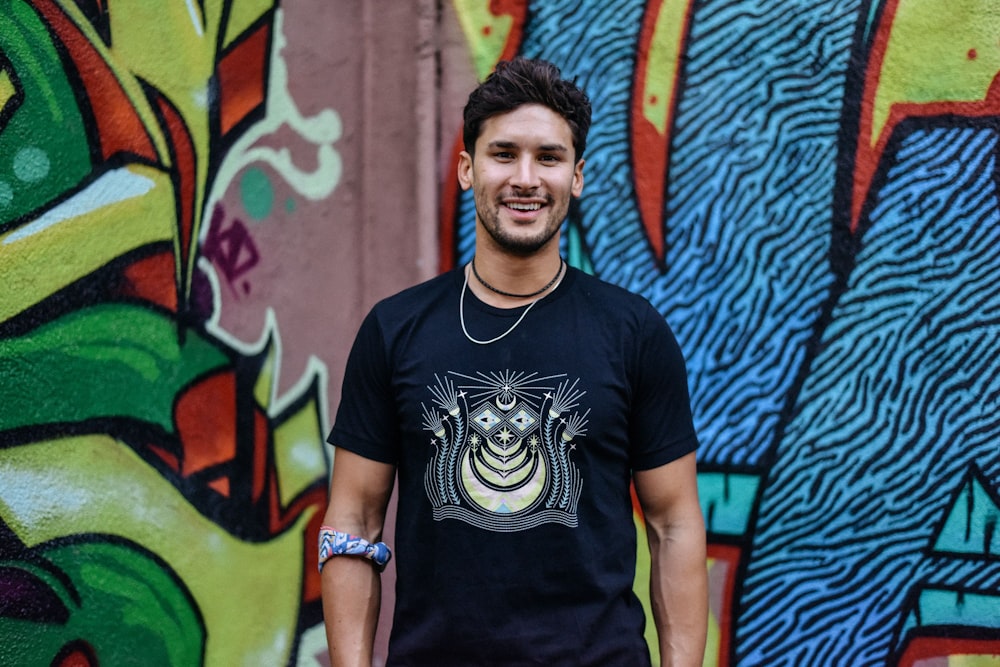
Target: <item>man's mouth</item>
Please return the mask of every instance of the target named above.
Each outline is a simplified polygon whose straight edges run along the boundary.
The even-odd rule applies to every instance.
[[[530,212],[540,210],[542,205],[539,203],[528,203],[506,202],[505,206],[515,211]]]

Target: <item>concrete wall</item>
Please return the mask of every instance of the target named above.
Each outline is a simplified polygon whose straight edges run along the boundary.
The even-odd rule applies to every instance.
[[[550,58],[589,90],[595,109],[585,193],[567,225],[565,255],[576,265],[647,296],[671,323],[686,352],[701,449],[700,487],[711,540],[712,614],[708,665],[979,664],[1000,655],[1000,423],[996,417],[998,221],[997,181],[999,18],[985,3],[422,0],[127,2],[9,0],[0,14],[0,665],[123,664],[141,654],[147,664],[325,664],[314,544],[330,463],[324,443],[353,332],[374,300],[470,257],[472,203],[454,187],[453,156],[465,94],[499,59],[516,53]]]

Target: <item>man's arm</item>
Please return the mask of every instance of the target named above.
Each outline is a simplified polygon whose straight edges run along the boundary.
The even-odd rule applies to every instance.
[[[633,477],[638,498],[644,514],[651,557],[651,577],[650,586],[653,616],[658,633],[662,667],[702,666],[706,641],[708,610],[705,525],[698,500],[695,457],[693,452],[668,464],[649,470],[635,471]]]
[[[379,613],[381,591],[380,578],[371,561],[360,557],[342,555],[330,558],[323,567],[321,578],[323,610],[330,658],[332,667],[371,666],[374,637]],[[381,539],[387,504],[392,491],[395,474],[395,466],[364,458],[349,451],[338,448],[335,453],[329,503],[323,524],[338,531],[365,538],[373,544]]]

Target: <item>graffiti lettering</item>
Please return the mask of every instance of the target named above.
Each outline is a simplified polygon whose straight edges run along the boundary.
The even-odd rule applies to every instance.
[[[223,228],[222,223],[226,216],[222,204],[216,204],[206,238],[202,244],[202,254],[220,270],[228,285],[236,292],[235,283],[258,264],[260,260],[260,253],[245,224],[239,218],[233,218],[228,227]],[[239,285],[245,294],[250,294],[250,281],[244,281]]]

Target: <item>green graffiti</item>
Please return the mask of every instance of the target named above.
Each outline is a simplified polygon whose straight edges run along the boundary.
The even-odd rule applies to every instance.
[[[583,234],[578,222],[571,221],[566,224],[567,254],[567,262],[572,266],[592,275],[595,273],[589,253],[584,243]]]
[[[328,461],[323,440],[325,369],[320,365],[286,397],[277,395],[277,368],[281,354],[275,322],[267,344],[268,363],[260,369],[256,350],[222,335],[208,313],[210,294],[192,311],[185,301],[203,217],[210,190],[239,184],[246,210],[252,218],[265,218],[283,205],[291,213],[296,201],[275,199],[274,174],[313,199],[328,196],[340,178],[340,158],[332,146],[342,131],[333,111],[302,119],[289,95],[279,46],[285,44],[275,0],[231,0],[223,13],[200,5],[127,3],[113,10],[74,4],[0,0],[0,318],[7,327],[0,339],[0,628],[0,665],[100,664],[107,665],[289,664],[301,628],[318,619],[318,574],[303,569],[306,526],[322,510]],[[207,119],[224,111],[212,103],[240,97],[245,83],[252,94],[268,91],[267,113],[243,142],[244,125],[236,121],[222,137]],[[251,152],[251,144],[286,124],[317,147],[316,172],[298,171],[284,147]],[[227,408],[226,452],[202,451],[213,446],[184,428],[212,428],[177,407]],[[246,65],[232,92],[209,100],[210,81]],[[232,152],[249,159],[217,174],[209,168]],[[215,372],[224,376],[223,389],[198,381]],[[272,84],[259,56],[278,62]],[[102,25],[115,27],[114,48],[100,35]],[[272,166],[241,172],[253,160]],[[195,461],[213,461],[211,468],[192,470]],[[268,585],[240,586],[247,579]]]
[[[41,207],[74,187],[91,172],[88,136],[73,90],[65,74],[64,66],[45,26],[33,9],[23,2],[13,2],[0,15],[0,62],[8,61],[9,69],[5,70],[7,85],[21,102],[0,132],[0,175],[15,174],[16,180],[8,179],[0,194],[0,226]],[[50,155],[58,155],[59,169],[49,170]]]
[[[185,667],[203,664],[205,636],[200,616],[187,590],[165,565],[134,546],[91,536],[81,543],[78,535],[72,542],[32,549],[30,559],[0,562],[0,588],[21,592],[21,604],[0,605],[0,636],[7,638],[0,649],[0,663],[12,665],[48,665],[65,647],[82,643],[91,649],[99,664],[142,664]]]
[[[20,180],[26,183],[35,183],[42,180],[49,175],[51,165],[47,155],[44,151],[35,147],[27,147],[20,150],[14,158],[13,169],[15,176]]]
[[[0,403],[5,407],[0,413],[0,430],[50,423],[82,422],[88,419],[113,416],[128,417],[158,425],[168,432],[173,432],[172,409],[178,391],[197,377],[211,370],[228,364],[228,358],[216,347],[193,331],[188,331],[183,343],[179,342],[177,325],[170,317],[149,309],[128,304],[105,304],[74,312],[18,337],[0,340]]]
[[[746,537],[750,522],[750,515],[757,502],[762,479],[759,475],[724,472],[700,472],[697,477],[698,492],[708,531],[713,534]]]
[[[1000,533],[996,530],[1000,521],[1000,507],[989,491],[983,475],[977,468],[973,468],[963,482],[961,490],[955,497],[946,519],[934,543],[934,552],[951,553],[987,557],[1000,555]]]
[[[270,215],[274,201],[274,193],[272,185],[268,177],[261,169],[250,167],[244,173],[240,182],[240,191],[244,207],[250,216],[257,220],[263,220]]]
[[[901,637],[934,636],[940,634],[940,628],[975,628],[981,631],[982,636],[986,637],[1000,630],[1000,597],[989,593],[949,590],[931,587],[920,588],[919,595],[906,617]],[[962,656],[969,661],[958,664],[997,664],[989,661],[995,659],[996,655],[989,657],[982,655],[985,661],[981,663],[974,656]]]

